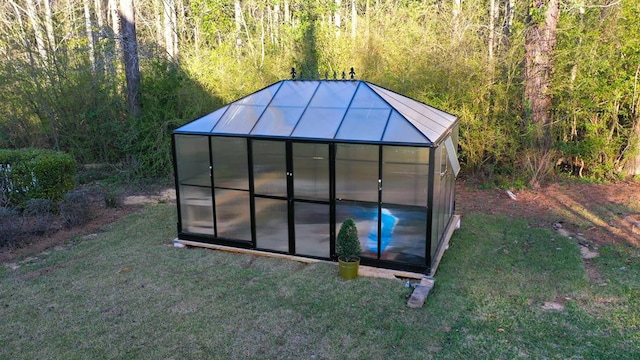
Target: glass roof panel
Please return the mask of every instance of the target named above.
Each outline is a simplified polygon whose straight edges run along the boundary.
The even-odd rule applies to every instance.
[[[343,122],[338,131],[335,139],[347,140],[380,141],[384,132],[385,127],[389,118],[390,109],[356,109],[352,108],[348,110]]]
[[[391,115],[382,140],[392,142],[404,142],[408,143],[431,144],[431,141],[422,134],[410,123],[401,115],[398,112],[394,110]]]
[[[383,108],[390,109],[390,106],[377,94],[368,87],[366,83],[361,83],[351,103],[351,108]]]
[[[358,83],[354,81],[327,81],[325,82],[321,82],[309,105],[311,107],[323,107],[346,108],[348,107],[355,91],[357,87]]]
[[[301,81],[298,80],[294,81],[283,81],[282,85],[273,99],[271,104],[275,106],[283,106],[302,107],[307,106],[319,83],[318,81]]]
[[[271,100],[281,86],[282,82],[277,83],[272,85],[268,87],[257,92],[247,96],[235,102],[235,104],[252,105],[268,105]]]
[[[293,130],[305,108],[301,107],[281,107],[269,106],[261,117],[251,133],[253,135],[258,135],[289,136]]]
[[[326,108],[313,108],[309,107],[305,112],[291,136],[316,139],[333,139],[339,125],[343,118],[346,109]]]
[[[235,105],[235,103],[230,105],[228,110],[214,128],[212,132],[217,133],[246,134],[249,133],[264,110],[266,106]]]
[[[175,132],[195,132],[208,133],[212,130],[226,110],[229,106],[225,106],[213,112],[193,121],[182,126],[176,129]]]

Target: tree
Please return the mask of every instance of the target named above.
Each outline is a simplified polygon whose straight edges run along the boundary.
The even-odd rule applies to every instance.
[[[557,28],[559,13],[559,0],[534,0],[528,10],[525,39],[525,69],[524,74],[525,84],[524,95],[528,112],[525,116],[527,129],[532,131],[533,148],[538,150],[532,156],[531,166],[533,171],[532,183],[537,183],[539,176],[544,174],[551,166],[549,155],[552,145],[551,129],[552,123],[551,119],[552,97],[549,87],[553,72],[553,54],[556,46]]]
[[[133,0],[120,0],[120,14],[122,34],[122,46],[127,88],[127,97],[130,114],[134,117],[139,117],[141,112],[140,87],[141,78],[139,66],[138,45],[136,32],[135,13],[133,4]]]

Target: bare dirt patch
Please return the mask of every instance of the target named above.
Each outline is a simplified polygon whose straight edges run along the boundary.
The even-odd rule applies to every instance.
[[[623,244],[640,248],[640,224],[635,224],[636,215],[640,221],[640,182],[622,182],[607,184],[557,183],[538,189],[512,190],[515,200],[504,190],[493,189],[480,191],[475,184],[463,180],[458,182],[457,188],[456,209],[462,215],[473,211],[528,219],[530,227],[553,228],[575,238],[580,242],[600,246],[610,244]]]

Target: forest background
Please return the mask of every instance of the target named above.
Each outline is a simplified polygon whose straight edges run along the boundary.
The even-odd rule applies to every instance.
[[[67,151],[81,164],[110,163],[129,178],[167,177],[172,171],[170,133],[177,127],[281,79],[290,78],[291,67],[297,68],[299,78],[333,78],[355,67],[356,77],[382,86],[461,117],[460,156],[466,174],[497,183],[533,185],[562,173],[598,181],[640,176],[640,0],[405,0],[149,0],[4,0],[0,7],[0,148],[38,147]]]

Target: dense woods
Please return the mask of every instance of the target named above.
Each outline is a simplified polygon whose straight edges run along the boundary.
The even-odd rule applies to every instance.
[[[0,8],[0,148],[36,147],[63,150],[73,155],[80,163],[110,163],[131,177],[165,176],[171,172],[170,132],[176,127],[280,79],[290,77],[290,69],[295,66],[298,78],[334,78],[354,66],[357,78],[366,80],[461,116],[461,158],[466,173],[486,179],[535,184],[557,173],[603,180],[640,175],[640,0],[441,0],[151,0],[5,0]]]

